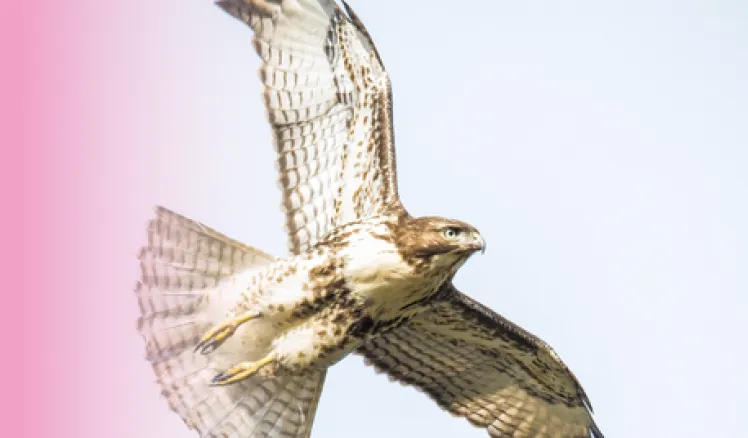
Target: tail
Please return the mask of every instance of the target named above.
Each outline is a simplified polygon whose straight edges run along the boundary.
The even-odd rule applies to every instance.
[[[208,317],[210,300],[234,274],[270,263],[274,260],[272,256],[233,240],[203,225],[161,207],[156,207],[156,217],[148,223],[148,243],[140,252],[141,278],[135,287],[141,314],[136,327],[146,340],[146,357],[150,361],[163,395],[171,407],[190,428],[198,431],[201,437],[243,438],[248,437],[308,437],[324,379],[324,372],[315,372],[307,375],[271,379],[257,376],[227,387],[214,387],[207,385],[224,365],[215,363],[216,359],[192,351],[202,336],[212,325]]]

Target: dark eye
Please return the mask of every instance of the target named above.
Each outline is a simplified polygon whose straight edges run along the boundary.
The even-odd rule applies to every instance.
[[[457,237],[461,232],[461,230],[457,228],[451,227],[445,229],[443,233],[445,237],[449,239],[453,239]]]

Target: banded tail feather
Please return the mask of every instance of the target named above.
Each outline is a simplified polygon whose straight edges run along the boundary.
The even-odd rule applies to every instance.
[[[154,218],[148,223],[148,243],[140,250],[141,277],[135,288],[140,310],[137,326],[146,343],[146,358],[151,364],[162,394],[170,406],[191,429],[195,429],[203,437],[308,437],[324,378],[324,372],[312,372],[305,375],[272,379],[256,376],[239,383],[224,387],[210,386],[211,379],[227,364],[220,355],[204,355],[194,352],[195,347],[205,333],[216,321],[216,308],[221,306],[220,296],[229,290],[236,274],[267,265],[275,259],[270,255],[231,239],[206,226],[161,207],[156,207]]]

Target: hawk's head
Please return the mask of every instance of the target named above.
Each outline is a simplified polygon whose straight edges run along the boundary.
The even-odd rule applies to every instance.
[[[485,251],[486,242],[476,228],[471,225],[461,221],[437,217],[422,217],[418,218],[408,217],[401,222],[397,233],[396,242],[405,260],[412,265],[427,266],[431,268],[457,270],[475,251]]]

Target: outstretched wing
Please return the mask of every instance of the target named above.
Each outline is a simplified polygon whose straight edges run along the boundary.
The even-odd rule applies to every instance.
[[[379,371],[386,372],[394,380],[420,388],[447,411],[466,418],[475,425],[486,429],[491,437],[541,437],[552,438],[603,437],[591,416],[592,408],[579,382],[550,346],[521,328],[456,290],[451,284],[447,284],[447,297],[405,325],[374,339],[357,350]]]
[[[285,211],[290,250],[296,254],[320,241],[332,228],[351,221],[386,213],[393,208],[400,208],[396,184],[390,81],[368,33],[359,20],[347,6],[348,16],[331,0],[219,0],[218,4],[230,14],[250,26],[254,32],[254,46],[262,61],[260,72],[269,120],[273,128],[282,196],[282,206]]]

